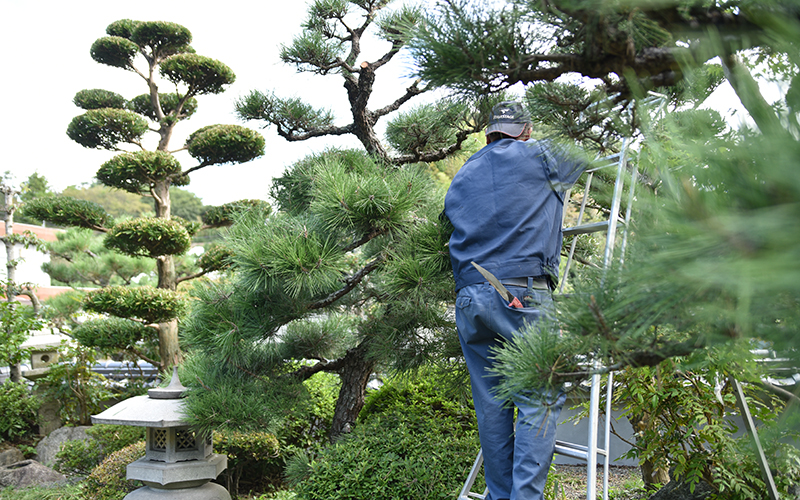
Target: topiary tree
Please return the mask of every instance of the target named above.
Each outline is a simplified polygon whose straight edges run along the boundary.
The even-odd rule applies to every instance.
[[[176,148],[170,144],[175,128],[195,113],[199,96],[222,93],[236,78],[232,70],[219,61],[196,54],[190,45],[193,36],[187,28],[171,22],[147,22],[124,19],[110,24],[106,30],[107,35],[95,41],[91,48],[91,57],[99,63],[132,72],[144,80],[148,92],[129,100],[105,89],[82,90],[76,94],[73,102],[85,112],[74,118],[67,128],[67,136],[84,147],[113,151],[119,153],[101,166],[95,177],[104,185],[153,199],[155,216],[116,222],[98,204],[59,196],[33,200],[26,208],[26,213],[36,218],[67,226],[77,226],[106,233],[105,246],[127,255],[155,259],[158,276],[158,289],[135,299],[124,288],[113,288],[106,291],[112,298],[94,307],[95,311],[135,320],[158,331],[159,364],[166,367],[180,358],[177,330],[178,309],[154,319],[146,312],[165,295],[174,295],[178,284],[183,280],[210,272],[222,265],[219,260],[207,259],[201,272],[180,276],[176,270],[175,257],[187,252],[193,235],[202,227],[173,216],[170,187],[188,185],[190,173],[209,166],[247,162],[263,154],[265,140],[257,132],[235,125],[215,125],[204,127],[191,134],[185,144]],[[198,163],[185,169],[173,154],[185,149]],[[158,143],[154,150],[144,150],[143,139],[148,132],[158,134]],[[158,92],[164,80],[176,88],[171,94]],[[84,332],[85,338],[110,334],[106,327],[90,333]],[[129,337],[127,329],[119,333],[121,345],[125,345]]]

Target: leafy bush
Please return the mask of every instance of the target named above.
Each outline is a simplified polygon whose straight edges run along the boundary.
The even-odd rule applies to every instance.
[[[761,476],[751,437],[747,434],[737,437],[737,421],[729,416],[739,413],[732,385],[727,381],[726,370],[734,361],[742,366],[749,354],[708,349],[687,358],[677,358],[665,361],[656,367],[629,368],[615,375],[614,402],[623,407],[636,432],[636,444],[624,456],[671,469],[672,479],[681,478],[690,483],[706,482],[722,497],[734,499],[759,498],[766,488]],[[761,443],[770,461],[781,496],[787,495],[792,485],[800,482],[800,451],[788,443],[797,441],[798,432],[777,425],[786,406],[784,402],[759,390],[761,375],[756,372],[747,377],[757,383],[743,385],[750,410],[760,424],[758,432]],[[723,381],[718,385],[709,381]],[[747,379],[740,375],[742,383]]]
[[[68,474],[88,475],[105,457],[130,445],[145,439],[145,429],[141,427],[114,425],[95,425],[87,430],[87,434],[94,438],[94,441],[70,440],[63,443],[56,455],[56,469],[63,473]]]
[[[301,454],[287,473],[299,498],[310,500],[381,498],[414,499],[442,499],[455,497],[472,465],[479,445],[474,413],[469,409],[443,397],[431,381],[417,380],[388,385],[370,396],[352,433],[325,449],[313,460],[305,460]]]
[[[37,386],[43,391],[42,398],[58,401],[60,405],[59,416],[65,425],[89,425],[91,421],[91,415],[99,413],[102,409],[102,403],[112,397],[112,393],[107,387],[103,376],[92,371],[92,367],[96,362],[94,350],[78,345],[73,347],[63,342],[60,358],[73,361],[59,363],[51,366],[47,375],[37,381]]]
[[[126,468],[128,464],[144,456],[145,452],[145,441],[139,441],[111,454],[96,467],[83,483],[84,487],[83,500],[120,500],[128,493],[141,486],[140,482],[126,480]]]
[[[246,471],[246,481],[252,484],[257,481],[269,476],[269,471],[274,459],[280,455],[280,447],[277,438],[272,434],[264,432],[249,432],[221,431],[214,434],[213,442],[215,452],[228,455],[228,467],[223,473],[228,491],[235,496],[239,493],[241,479]]]
[[[31,396],[26,386],[18,383],[7,382],[0,385],[0,440],[14,441],[31,436],[36,431],[37,423],[37,412],[41,401]]]

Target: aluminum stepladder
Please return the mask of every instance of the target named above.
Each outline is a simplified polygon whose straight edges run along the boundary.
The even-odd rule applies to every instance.
[[[624,255],[624,248],[627,242],[627,229],[630,218],[638,169],[633,168],[628,194],[628,202],[624,217],[620,220],[620,209],[627,170],[630,139],[624,139],[619,153],[597,160],[598,166],[587,170],[583,196],[576,225],[562,230],[565,237],[606,231],[606,240],[602,267],[607,268],[611,265],[615,249],[617,228],[621,224],[624,229],[620,253]],[[603,500],[608,500],[608,485],[610,425],[611,405],[613,385],[613,372],[607,372],[606,377],[606,399],[603,435],[604,448],[598,447],[600,409],[600,391],[603,374],[595,373],[590,379],[590,395],[589,428],[587,444],[583,445],[556,440],[555,453],[572,458],[585,461],[587,465],[587,500],[595,500],[596,494],[597,468],[598,456],[602,459],[604,468],[603,479]],[[597,170],[616,167],[616,177],[612,198],[612,204],[608,219],[603,221],[583,224],[583,220],[594,174]],[[471,491],[483,463],[482,451],[480,450],[467,479],[458,496],[458,500],[485,500],[488,493],[488,488],[481,493]],[[563,292],[563,288],[573,259],[576,246],[576,239],[572,240],[566,265],[559,289],[559,293]],[[567,192],[564,200],[569,200],[571,192]],[[591,367],[600,368],[596,363]]]

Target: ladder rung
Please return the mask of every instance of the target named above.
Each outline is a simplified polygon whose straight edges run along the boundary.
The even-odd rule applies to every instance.
[[[564,236],[569,236],[581,234],[585,234],[603,231],[607,231],[609,223],[608,221],[601,221],[599,222],[585,224],[568,228],[563,228],[562,232]]]
[[[555,452],[561,455],[577,459],[584,460],[588,460],[588,447],[572,443],[556,440]],[[597,448],[596,454],[602,456],[607,456],[607,452],[605,449]]]

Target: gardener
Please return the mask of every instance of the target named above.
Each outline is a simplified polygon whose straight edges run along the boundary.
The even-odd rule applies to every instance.
[[[516,397],[513,402],[519,410],[518,428],[514,433],[514,409],[495,397],[493,389],[501,380],[486,371],[492,366],[490,349],[498,347],[526,325],[535,325],[552,303],[551,291],[556,283],[562,242],[561,228],[564,190],[576,180],[586,165],[555,152],[546,141],[530,140],[531,118],[519,102],[503,102],[493,108],[486,134],[487,145],[469,159],[455,176],[446,195],[444,214],[454,226],[448,246],[457,289],[456,318],[459,338],[470,374],[474,406],[477,417],[489,500],[541,500],[555,445],[556,422],[566,397],[560,392],[546,393],[542,391]],[[511,306],[473,265],[473,261],[497,277],[518,300]]]

